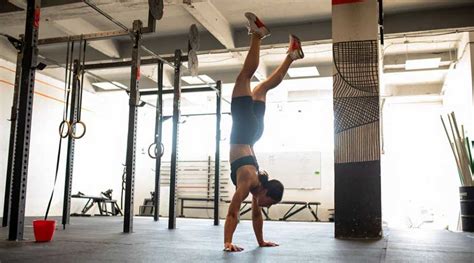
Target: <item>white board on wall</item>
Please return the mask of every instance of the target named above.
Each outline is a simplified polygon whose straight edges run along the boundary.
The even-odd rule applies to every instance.
[[[270,179],[276,179],[281,181],[284,185],[286,189],[321,189],[321,152],[311,151],[306,152],[287,152],[265,153],[256,153],[259,165],[259,168],[268,172]]]

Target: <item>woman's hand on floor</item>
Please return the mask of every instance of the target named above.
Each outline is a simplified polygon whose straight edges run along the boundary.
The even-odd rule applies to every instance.
[[[272,242],[266,241],[264,241],[258,245],[261,247],[272,247],[279,246],[279,244]]]
[[[229,252],[239,252],[245,249],[242,249],[244,248],[238,246],[231,243],[225,243],[225,246],[224,251]]]

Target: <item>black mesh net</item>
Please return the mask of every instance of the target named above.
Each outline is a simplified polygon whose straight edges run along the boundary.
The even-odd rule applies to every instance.
[[[333,43],[333,58],[337,71],[345,82],[350,86],[354,88],[362,91],[375,93],[378,92],[379,81],[378,74],[378,45],[376,40],[371,41],[356,41]]]
[[[378,97],[353,97],[339,98],[334,100],[334,112],[336,117],[334,121],[335,128],[335,132],[337,133],[353,128],[378,121],[379,117],[379,101]]]
[[[356,41],[335,43],[333,47],[334,62],[337,70],[334,80],[334,102],[335,124],[335,132],[339,133],[346,130],[375,122],[379,120],[379,101],[378,54],[378,50],[377,41]]]

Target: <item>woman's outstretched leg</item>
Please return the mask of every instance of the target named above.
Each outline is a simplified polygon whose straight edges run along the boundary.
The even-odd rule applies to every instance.
[[[304,54],[301,47],[301,43],[299,39],[294,35],[290,35],[290,41],[288,50],[287,55],[281,65],[264,81],[255,87],[252,93],[253,100],[265,102],[266,98],[266,94],[269,90],[274,88],[280,84],[285,76],[292,62],[298,59],[302,59],[304,56]]]
[[[245,15],[248,20],[249,33],[251,36],[250,48],[245,60],[243,67],[236,80],[233,92],[232,97],[251,96],[252,94],[250,87],[250,81],[259,65],[260,49],[261,40],[270,34],[268,29],[261,20],[251,13],[246,13]]]

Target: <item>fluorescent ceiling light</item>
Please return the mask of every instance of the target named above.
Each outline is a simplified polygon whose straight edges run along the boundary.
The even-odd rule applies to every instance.
[[[124,89],[128,89],[128,87],[119,82],[113,81],[112,83],[108,82],[98,82],[92,83],[92,85],[104,90],[115,90],[120,89],[119,87],[123,88]]]
[[[441,58],[430,58],[428,59],[423,59],[407,60],[405,64],[405,69],[408,70],[424,69],[439,68],[440,62],[441,62]]]
[[[215,83],[215,81],[207,75],[199,75],[195,77],[191,76],[182,76],[181,79],[187,83],[191,85],[203,84],[210,83]]]
[[[290,68],[288,71],[289,76],[293,78],[300,77],[308,77],[319,76],[320,74],[316,66],[310,66],[312,67],[308,67]]]

